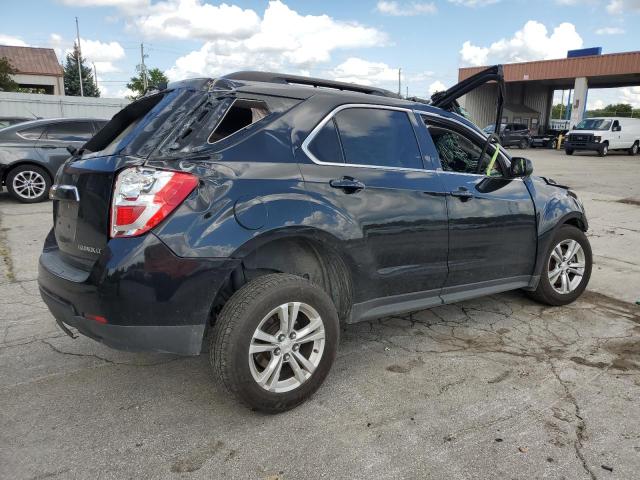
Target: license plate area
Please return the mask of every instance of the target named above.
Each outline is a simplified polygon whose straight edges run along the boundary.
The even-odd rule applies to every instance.
[[[75,244],[76,240],[78,215],[79,209],[79,203],[74,200],[57,200],[58,205],[56,209],[55,233],[58,244],[62,243],[69,244]]]

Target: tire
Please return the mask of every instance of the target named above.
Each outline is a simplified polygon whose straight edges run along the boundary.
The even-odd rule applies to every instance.
[[[339,337],[339,322],[336,309],[331,299],[323,289],[301,277],[288,274],[269,274],[253,280],[234,293],[224,306],[215,324],[210,339],[209,360],[215,374],[229,391],[242,403],[252,409],[268,413],[284,412],[297,406],[309,398],[320,386],[326,377],[335,359]],[[278,308],[286,304],[288,315],[293,313],[293,302],[301,302],[292,332],[302,336],[295,337],[282,335],[283,323],[277,312]],[[320,327],[311,330],[311,334],[303,334],[304,329],[311,324],[310,318],[318,319],[324,330],[324,338],[302,343],[296,350],[296,340],[321,335]],[[281,365],[281,370],[275,367],[278,376],[267,374],[262,386],[257,379],[273,364]],[[310,375],[303,362],[297,360],[301,355],[315,368]],[[259,331],[270,336],[271,340],[254,337]],[[249,355],[250,344],[256,349],[269,349]],[[303,369],[296,374],[294,364]]]
[[[609,148],[607,143],[606,143],[602,145],[599,150],[598,153],[600,157],[604,157],[608,155]]]
[[[22,203],[37,203],[48,199],[48,195],[51,184],[51,179],[48,172],[44,169],[35,165],[26,164],[16,167],[8,172],[5,182],[8,192],[17,200]]]
[[[567,155],[573,155],[574,151],[573,149],[565,149],[566,156]]]
[[[633,156],[637,155],[639,149],[638,142],[635,142],[632,146],[628,151],[629,156]]]
[[[521,139],[518,145],[520,149],[524,149],[528,147],[529,146],[529,142],[525,139]]]
[[[557,230],[545,257],[545,262],[539,283],[536,290],[528,293],[530,297],[541,303],[554,306],[566,305],[576,300],[584,291],[589,281],[592,268],[592,252],[589,241],[584,233],[576,227],[571,225],[564,225]],[[552,273],[564,269],[564,265],[557,262],[554,253],[559,245],[563,256],[563,263],[572,242],[577,242],[580,248],[572,258],[567,262],[568,266],[584,263],[581,277],[571,271],[570,267],[567,271],[567,282],[568,288],[566,293],[560,292],[564,284],[562,273],[552,281]],[[563,250],[562,244],[567,244],[567,250]]]
[[[551,143],[551,144],[550,148],[554,150],[557,149],[558,143],[557,145],[557,140],[553,140]]]

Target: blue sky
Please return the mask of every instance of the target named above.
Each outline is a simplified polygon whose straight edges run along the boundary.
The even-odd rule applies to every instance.
[[[403,94],[408,86],[410,95],[428,96],[429,92],[455,83],[459,66],[564,57],[568,48],[602,46],[604,54],[640,49],[640,0],[408,0],[311,1],[297,0],[249,1],[229,0],[225,3],[208,0],[40,0],[27,3],[10,0],[3,2],[0,24],[0,43],[53,47],[61,58],[71,46],[75,36],[74,16],[79,16],[83,54],[95,63],[104,97],[126,95],[125,85],[139,61],[141,41],[145,44],[148,66],[159,67],[173,79],[197,76],[214,76],[241,69],[265,69],[335,78],[397,89],[397,69],[402,68]],[[640,106],[640,87],[614,90],[591,90],[589,97],[591,107],[616,101],[626,101]]]

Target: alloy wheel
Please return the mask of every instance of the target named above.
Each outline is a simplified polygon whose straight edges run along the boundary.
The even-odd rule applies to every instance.
[[[46,182],[43,176],[36,171],[26,170],[20,172],[13,178],[12,187],[16,194],[25,199],[32,200],[40,197],[45,193],[46,187]]]
[[[562,241],[555,246],[551,253],[548,264],[548,276],[551,287],[558,293],[565,295],[570,293],[576,290],[582,281],[585,271],[585,253],[580,243],[572,239],[568,239]]]
[[[310,378],[322,359],[325,343],[325,330],[323,320],[315,309],[306,303],[290,302],[278,306],[271,311],[261,320],[252,337],[248,357],[250,370],[254,379],[259,386],[270,392],[283,393],[298,388]]]

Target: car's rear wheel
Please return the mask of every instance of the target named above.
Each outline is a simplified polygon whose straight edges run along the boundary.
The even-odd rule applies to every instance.
[[[558,145],[557,140],[553,140],[550,147],[555,150],[555,148],[556,150]]]
[[[584,232],[572,225],[564,225],[557,232],[545,257],[545,263],[537,289],[529,293],[531,297],[540,302],[551,305],[565,305],[574,301],[583,293],[589,281],[592,268],[592,253],[590,244]]]
[[[329,371],[335,358],[339,337],[339,320],[333,302],[324,290],[304,278],[288,274],[270,274],[253,280],[234,293],[223,308],[216,321],[210,343],[209,360],[215,372],[227,389],[246,405],[254,409],[270,413],[277,413],[293,408],[306,400],[319,388]]]
[[[639,148],[638,142],[635,142],[630,149],[629,148],[628,154],[632,156],[637,155]]]
[[[42,168],[34,165],[21,165],[11,170],[7,175],[5,182],[8,191],[14,198],[23,203],[35,203],[43,201],[47,199],[49,190],[51,186],[51,180],[48,173]]]
[[[524,149],[528,147],[529,146],[529,142],[525,139],[521,139],[518,146],[519,146],[520,149]]]

